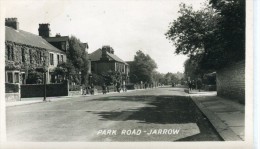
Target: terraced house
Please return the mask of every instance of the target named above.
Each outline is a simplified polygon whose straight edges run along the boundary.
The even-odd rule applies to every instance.
[[[16,18],[6,18],[5,23],[5,73],[6,77],[5,82],[8,83],[33,84],[42,82],[41,74],[36,81],[34,76],[36,73],[40,74],[46,70],[46,83],[50,83],[54,76],[52,74],[53,70],[54,70],[58,63],[66,61],[66,54],[64,51],[60,50],[49,43],[44,39],[40,36],[24,31],[19,29],[19,23]],[[61,57],[58,61],[57,57]]]

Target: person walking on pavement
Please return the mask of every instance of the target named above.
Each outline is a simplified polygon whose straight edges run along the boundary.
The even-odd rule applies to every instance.
[[[117,82],[117,92],[121,93],[120,92],[120,91],[121,87],[120,89],[121,85],[120,82]]]
[[[93,94],[94,96],[94,86],[92,82],[91,87],[91,92],[90,90],[92,96]]]
[[[197,81],[197,87],[199,91],[199,93],[202,87],[202,80],[199,78]]]
[[[104,94],[106,94],[106,87],[105,83],[103,83],[102,88],[103,95]]]
[[[192,82],[190,81],[188,81],[188,87],[191,92],[192,89]]]

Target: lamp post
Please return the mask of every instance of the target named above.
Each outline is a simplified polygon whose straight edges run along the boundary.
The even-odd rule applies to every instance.
[[[46,100],[46,95],[47,91],[46,86],[46,75],[47,71],[46,66],[46,62],[44,58],[42,56],[43,68],[44,77],[43,75],[44,90],[43,99],[44,103]]]
[[[44,96],[43,101],[46,101],[46,91],[47,93],[46,86],[46,70],[44,68]]]

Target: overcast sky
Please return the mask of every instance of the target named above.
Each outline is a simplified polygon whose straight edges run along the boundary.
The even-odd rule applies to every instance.
[[[37,0],[33,1],[25,0],[7,0],[5,8],[5,16],[18,18],[20,29],[33,33],[38,35],[38,23],[49,23],[50,25],[52,37],[58,33],[59,33],[63,36],[69,36],[73,35],[77,37],[83,42],[87,42],[89,45],[89,54],[104,45],[109,45],[113,47],[117,56],[126,61],[132,61],[137,50],[141,50],[145,53],[150,55],[156,62],[158,66],[157,71],[164,73],[171,72],[184,72],[183,64],[187,57],[182,55],[175,55],[174,53],[175,47],[166,38],[164,34],[167,32],[170,21],[171,22],[178,17],[179,4],[183,2],[187,4],[192,4],[195,8],[199,8],[201,3],[206,0],[146,0],[140,1],[132,0],[124,1],[114,0],[100,1],[102,0],[95,1],[65,0],[59,1],[55,0],[41,1]]]

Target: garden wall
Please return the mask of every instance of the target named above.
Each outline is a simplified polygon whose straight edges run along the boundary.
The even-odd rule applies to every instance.
[[[43,97],[44,95],[44,85],[42,84],[28,84],[24,85],[21,85],[21,98],[39,97]],[[46,95],[47,97],[62,96],[68,96],[68,87],[67,83],[63,83],[59,84],[46,84]]]

